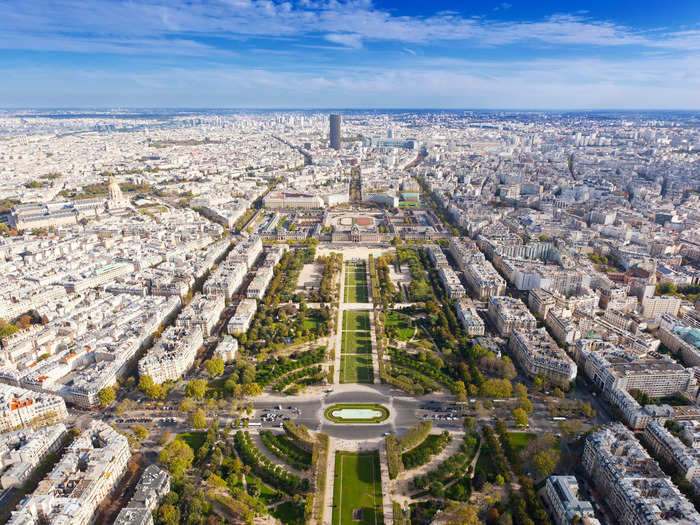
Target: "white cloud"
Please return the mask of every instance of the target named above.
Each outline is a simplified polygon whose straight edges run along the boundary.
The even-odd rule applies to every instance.
[[[331,42],[341,44],[347,47],[356,48],[362,48],[362,41],[361,36],[356,34],[350,33],[332,33],[326,35],[325,39]]]
[[[579,45],[610,46],[633,45],[678,50],[700,50],[700,32],[693,31],[647,34],[610,22],[597,20],[588,14],[558,14],[539,21],[503,21],[466,17],[454,12],[438,12],[430,16],[402,16],[376,7],[368,0],[303,0],[295,3],[266,0],[149,0],[138,2],[115,2],[108,0],[24,0],[20,1],[0,0],[0,15],[11,34],[41,36],[59,41],[73,40],[80,37],[98,41],[106,38],[138,36],[153,39],[178,36],[182,41],[204,36],[235,37],[304,37],[320,35],[331,41],[360,48],[360,42],[392,41],[428,45],[436,41],[463,41],[469,45],[481,46],[524,45]],[[23,48],[25,39],[2,38],[0,45],[4,48]],[[510,4],[503,2],[499,8],[506,9]]]

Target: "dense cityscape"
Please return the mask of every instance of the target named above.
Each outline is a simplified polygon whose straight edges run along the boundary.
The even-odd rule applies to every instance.
[[[2,110],[0,124],[0,521],[13,525],[174,524],[452,525],[699,524],[700,514],[700,114],[692,112],[361,111],[147,110]]]

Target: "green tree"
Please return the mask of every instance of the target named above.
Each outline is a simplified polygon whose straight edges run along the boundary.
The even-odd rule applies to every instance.
[[[526,398],[528,394],[528,392],[527,388],[524,384],[520,383],[515,383],[513,386],[514,391],[514,395],[519,398]]]
[[[206,415],[203,409],[200,408],[190,415],[190,421],[194,428],[198,429],[202,429],[206,427],[207,423],[206,419]]]
[[[558,398],[563,399],[565,396],[564,392],[559,387],[555,387],[553,390],[553,395]]]
[[[148,435],[148,430],[144,427],[140,425],[136,425],[132,427],[132,430],[137,439],[141,441],[145,439]]]
[[[204,364],[208,375],[211,377],[221,376],[224,372],[224,362],[220,357],[215,359],[207,360]]]
[[[191,397],[198,400],[202,400],[206,396],[207,384],[206,380],[200,379],[194,379],[189,382],[186,386],[185,391],[186,396]]]
[[[258,383],[249,383],[244,385],[243,386],[243,392],[245,396],[253,397],[258,396],[262,394],[262,389]]]
[[[533,381],[533,386],[537,391],[541,391],[543,387],[544,383],[544,381],[541,377],[537,376]]]
[[[151,399],[160,399],[164,397],[164,390],[161,385],[156,384],[150,376],[146,375],[142,375],[139,381],[139,389]]]
[[[178,525],[180,521],[180,513],[178,509],[174,506],[169,504],[165,504],[160,506],[157,513],[158,517],[160,523],[164,525]]]
[[[546,449],[548,450],[543,450],[533,455],[532,462],[534,468],[541,477],[548,477],[555,469],[559,459],[559,454],[557,450],[553,449]]]
[[[0,328],[0,339],[1,339],[8,336],[13,334],[19,331],[19,330],[16,325],[10,324],[6,324]]]
[[[456,381],[454,385],[452,390],[454,395],[457,397],[457,401],[461,402],[466,401],[467,395],[466,387],[463,381]]]
[[[521,408],[517,408],[513,410],[512,414],[516,424],[519,427],[526,427],[528,423],[527,418],[527,414],[525,410]]]
[[[178,408],[180,412],[189,412],[195,409],[195,404],[191,398],[187,397],[185,397],[181,402]]]
[[[533,406],[529,399],[525,398],[520,398],[519,402],[518,404],[519,408],[523,409],[526,413],[532,413],[533,410]]]
[[[108,386],[101,389],[98,393],[98,397],[101,405],[104,406],[108,405],[115,400],[116,396],[115,390],[112,386]]]
[[[178,439],[174,439],[159,453],[159,461],[167,467],[175,478],[180,478],[191,465],[194,458],[194,452],[185,441]]]

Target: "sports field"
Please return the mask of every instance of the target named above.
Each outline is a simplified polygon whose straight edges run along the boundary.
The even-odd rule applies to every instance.
[[[336,453],[335,460],[335,471],[336,477],[334,487],[332,524],[337,525],[383,525],[382,496],[379,460],[379,456],[376,451],[359,453],[341,451]]]
[[[374,378],[373,371],[372,359],[371,355],[343,354],[341,356],[340,383],[372,383]]]
[[[363,261],[359,262],[349,262],[345,263],[345,277],[344,302],[355,303],[365,303],[369,301],[367,284],[366,263]]]

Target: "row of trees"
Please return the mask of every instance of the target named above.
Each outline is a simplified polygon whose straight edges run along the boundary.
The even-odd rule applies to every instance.
[[[412,485],[419,490],[424,489],[435,482],[446,483],[452,480],[463,476],[469,463],[473,458],[479,446],[480,438],[477,431],[473,430],[466,433],[460,446],[460,450],[456,453],[449,457],[434,469],[427,473],[422,475],[415,476],[412,481]]]
[[[317,349],[293,354],[288,357],[280,357],[271,359],[259,366],[255,374],[255,382],[263,388],[270,384],[284,375],[295,370],[315,364],[320,363],[325,359],[326,351],[325,347],[320,347]]]
[[[342,271],[343,259],[342,253],[331,252],[328,256],[321,256],[317,258],[317,262],[323,264],[322,277],[317,294],[313,293],[309,295],[309,300],[316,300],[320,302],[330,303],[335,302],[336,296],[336,287],[333,285],[337,276]]]
[[[253,443],[248,432],[240,430],[236,432],[234,440],[236,450],[244,463],[264,481],[274,487],[289,493],[296,493],[307,492],[309,488],[309,483],[308,479],[303,479],[285,470],[281,467],[274,464],[261,453]]]
[[[404,350],[391,348],[389,351],[392,363],[415,370],[439,382],[452,389],[454,385],[454,381],[448,374],[443,371],[445,365],[440,358],[429,352],[423,351],[418,354],[412,354]]]
[[[272,389],[279,392],[283,391],[290,385],[305,377],[311,376],[315,376],[322,371],[322,366],[320,365],[299,369],[284,376],[273,385]]]
[[[272,453],[298,470],[308,470],[311,465],[312,454],[299,448],[286,437],[279,434],[275,434],[268,430],[260,431],[260,436],[264,444]]]
[[[416,468],[427,463],[431,457],[441,452],[445,449],[452,439],[451,435],[447,430],[440,434],[429,434],[424,441],[417,446],[402,454],[402,462],[405,468],[409,470]]]

